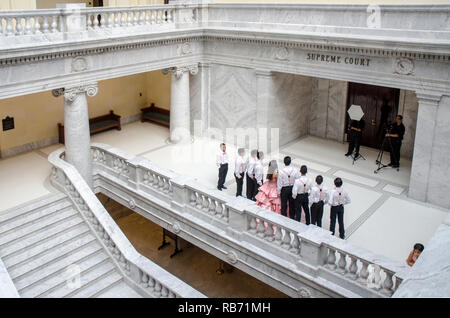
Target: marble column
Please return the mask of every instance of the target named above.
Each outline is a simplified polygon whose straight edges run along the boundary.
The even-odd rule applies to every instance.
[[[163,70],[163,74],[171,73],[171,95],[170,118],[170,141],[174,143],[183,142],[187,142],[191,140],[190,121],[190,96],[189,73],[195,76],[198,72],[198,65],[189,65],[191,66],[175,67]]]
[[[199,70],[197,75],[190,79],[190,109],[191,131],[194,135],[194,137],[200,137],[210,126],[209,122],[210,94],[210,70],[211,68],[209,63],[199,63],[198,68]]]
[[[94,97],[98,91],[97,83],[88,83],[75,86],[66,87],[64,90],[64,119],[65,149],[65,160],[76,168],[88,185],[92,188],[92,165],[90,151],[90,134],[87,96]],[[56,97],[58,93],[54,91]]]
[[[256,103],[257,107],[256,118],[256,127],[258,131],[258,149],[268,152],[271,151],[271,145],[272,141],[271,136],[271,128],[276,118],[273,117],[273,109],[275,105],[275,98],[276,94],[275,87],[275,74],[270,71],[257,69],[255,70],[256,80]],[[275,139],[274,142],[278,142]]]
[[[409,189],[409,197],[422,201],[428,201],[427,195],[428,191],[430,171],[431,167],[433,148],[433,142],[435,138],[435,128],[439,103],[442,96],[441,94],[428,93],[420,92],[416,92],[418,100],[418,111],[417,122],[411,173]]]

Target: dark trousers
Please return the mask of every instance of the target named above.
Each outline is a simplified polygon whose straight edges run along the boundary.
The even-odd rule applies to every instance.
[[[320,227],[322,227],[322,220],[323,214],[324,202],[322,201],[318,201],[320,202],[314,203],[312,204],[310,209],[311,215],[311,224],[316,225]]]
[[[225,181],[228,170],[228,164],[221,164],[219,170],[219,174],[218,179],[219,177],[218,184],[218,188],[221,189],[223,188]]]
[[[342,239],[346,238],[345,237],[344,222],[344,208],[344,205],[334,206],[331,207],[330,216],[330,230],[334,236],[335,232],[336,218],[337,216],[339,227],[339,237]]]
[[[287,216],[287,211],[288,201],[289,203],[289,217],[292,219],[296,218],[295,217],[295,201],[292,197],[292,186],[281,187],[281,194],[280,192],[281,202],[281,213],[283,216]]]
[[[400,151],[402,143],[400,140],[396,140],[396,138],[391,138],[392,150],[390,153],[390,160],[393,165],[399,165],[400,159]]]
[[[260,185],[257,182],[255,178],[254,183],[254,191],[252,200],[255,201],[256,201],[256,198],[255,198],[259,191],[259,189]]]
[[[348,152],[347,153],[351,154],[355,148],[356,146],[356,153],[359,154],[361,138],[361,134],[360,132],[356,132],[352,130],[350,133]]]
[[[302,194],[297,194],[297,196],[295,200],[295,220],[300,222],[301,219],[302,207],[305,214],[306,224],[309,225],[310,223],[310,219],[309,202],[308,193],[300,193]]]
[[[247,199],[253,200],[254,190],[255,184],[254,179],[250,178],[250,177],[246,172],[246,195]]]
[[[244,177],[244,173],[242,173],[240,174],[241,178],[239,178],[235,176],[236,181],[237,185],[236,197],[238,196],[242,196],[243,184]]]

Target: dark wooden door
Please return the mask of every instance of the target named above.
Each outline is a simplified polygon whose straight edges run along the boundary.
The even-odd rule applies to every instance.
[[[364,113],[363,119],[365,120],[365,128],[362,135],[361,145],[379,149],[383,139],[384,124],[393,122],[398,111],[399,93],[399,89],[349,82],[348,92],[347,109],[353,104],[361,106]],[[346,126],[347,128],[350,122],[348,114],[347,113],[346,120]]]

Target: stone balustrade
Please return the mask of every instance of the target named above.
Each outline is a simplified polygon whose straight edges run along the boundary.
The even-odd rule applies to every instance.
[[[49,157],[49,161],[53,166],[51,178],[52,184],[68,195],[81,215],[87,220],[94,233],[107,249],[112,257],[119,266],[126,278],[144,293],[151,297],[173,298],[178,297],[203,297],[205,296],[147,259],[136,251],[106,210],[74,167],[64,161],[64,150],[61,149],[52,153]],[[98,162],[108,161],[108,155],[104,152],[95,149],[91,152]]]
[[[19,11],[0,11],[0,37],[5,36],[5,37],[16,36],[40,34],[53,33],[61,32],[61,28],[60,23],[62,18],[61,9],[51,9],[49,10],[41,10]]]
[[[209,189],[195,180],[156,166],[144,158],[132,156],[106,145],[96,143],[91,146],[94,165],[94,174],[99,173],[110,182],[114,183],[117,178],[133,191],[142,192],[162,201],[162,208],[176,207],[177,212],[187,213],[214,226],[216,230],[226,232],[246,245],[250,244],[296,266],[303,261],[306,267],[315,267],[316,273],[321,273],[333,283],[344,286],[357,294],[368,296],[389,297],[396,291],[408,269],[405,265],[399,264],[355,246],[348,242],[331,235],[329,231],[312,225],[308,226],[259,207],[254,202],[241,198],[236,198],[219,191]],[[134,173],[126,173],[125,179],[123,172],[128,170],[128,166]]]

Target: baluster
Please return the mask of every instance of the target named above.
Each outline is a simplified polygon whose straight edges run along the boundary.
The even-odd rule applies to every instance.
[[[132,13],[134,12],[130,11],[128,12],[127,13],[127,26],[129,27],[133,25],[132,22],[133,22]]]
[[[259,220],[259,224],[257,228],[257,236],[261,238],[265,237],[264,236],[265,228],[264,224],[264,220],[260,219]]]
[[[139,25],[141,12],[139,11],[134,11],[133,16],[134,14],[134,21],[133,25],[135,26]]]
[[[39,21],[41,17],[40,16],[36,16],[38,17],[35,17],[34,22],[34,33],[36,34],[40,34],[41,32],[41,28],[40,21]]]
[[[357,280],[359,283],[363,284],[367,284],[367,279],[369,275],[368,267],[369,263],[363,260],[361,260],[362,266],[361,270],[360,268],[359,276]]]
[[[117,14],[115,13],[110,12],[108,15],[107,29],[108,28],[113,28],[114,26],[114,19]]]
[[[283,244],[282,243],[282,235],[281,228],[278,226],[276,229],[275,239],[275,243],[279,245]]]
[[[120,26],[121,16],[124,13],[115,12],[114,15],[114,27],[118,27]],[[120,14],[120,18],[119,16]]]
[[[150,22],[152,25],[155,24],[156,20],[156,12],[157,11],[154,10],[150,11],[150,18],[151,16]]]
[[[217,204],[215,200],[210,200],[209,204],[209,208],[208,212],[213,215],[215,214],[216,207],[216,203]]]
[[[129,13],[122,12],[121,15],[121,26],[124,27],[127,25],[127,16]]]
[[[149,276],[148,284],[148,288],[153,289],[155,286],[156,281],[154,280],[155,279]]]
[[[336,259],[335,250],[331,248],[329,248],[328,251],[327,263],[326,267],[330,269],[335,270],[336,268],[336,263],[335,265]]]
[[[166,298],[167,298],[167,297],[169,293],[168,289],[166,288],[168,287],[163,286],[162,289],[161,293],[161,297]]]
[[[390,271],[384,270],[386,276],[382,286],[383,288],[381,292],[386,295],[390,297],[393,293],[393,288],[392,290],[393,284],[393,275],[394,273]]]
[[[161,189],[164,187],[164,182],[161,176],[158,176],[158,188]]]
[[[256,228],[257,224],[256,222],[256,218],[252,216],[250,216],[249,227],[249,232],[253,234],[257,233],[256,232]]]
[[[57,31],[57,26],[58,28],[57,22],[57,18],[56,16],[52,16],[51,32],[54,33],[58,32]]]
[[[100,20],[99,25],[100,23],[100,28],[106,28],[108,21],[108,13],[101,13],[100,16]]]
[[[339,251],[340,259],[339,257],[338,266],[337,272],[341,274],[345,274],[346,272],[346,264],[347,264],[346,260],[346,256],[343,252]]]
[[[156,22],[157,24],[161,24],[162,22],[162,18],[161,14],[162,16],[162,12],[161,10],[157,10],[156,12],[157,16],[157,20]]]
[[[291,240],[290,233],[287,229],[285,229],[285,233],[282,240],[282,246],[284,249],[288,249],[290,248],[290,244]]]
[[[32,34],[33,32],[31,22],[31,17],[26,17],[25,22],[25,34],[28,35]]]
[[[206,212],[208,212],[209,208],[209,203],[210,199],[205,196],[203,196],[202,206],[202,210]]]
[[[357,261],[356,257],[352,256],[348,256],[350,257],[350,261],[349,272],[345,275],[348,277],[354,280],[356,280],[357,276]]]
[[[300,242],[298,236],[296,233],[293,233],[294,235],[291,245],[291,249],[290,247],[289,251],[295,254],[299,254],[300,248],[299,250]]]
[[[176,296],[173,292],[169,290],[169,293],[168,298],[176,298]]]
[[[148,184],[149,180],[149,176],[148,173],[144,173],[143,177],[143,181],[141,181],[145,184]]]
[[[272,242],[274,239],[273,225],[269,222],[267,222],[268,226],[266,231],[265,234],[265,239],[270,242]]]
[[[167,23],[172,23],[172,10],[167,10]]]
[[[395,285],[393,290],[394,294],[400,285],[402,281],[402,279],[400,277],[396,276],[395,277]]]
[[[226,204],[221,203],[222,207],[222,213],[221,217],[226,221],[228,221],[228,210],[225,205]]]
[[[216,208],[216,212],[215,210],[217,216],[221,216],[223,211],[223,207],[221,203],[219,202],[217,202]]]
[[[190,204],[193,206],[195,206],[196,202],[196,193],[193,191],[191,191],[190,198]]]
[[[44,16],[43,19],[42,32],[44,33],[48,33],[49,31],[48,17],[46,16]]]
[[[163,191],[164,193],[168,193],[169,191],[169,184],[168,180],[164,178],[163,180],[164,182]]]
[[[160,297],[161,295],[161,289],[162,287],[160,283],[156,281],[155,285],[154,292],[157,297]]]
[[[145,10],[143,14],[143,17],[141,21],[142,23],[142,25],[148,25],[150,21],[149,18],[149,11]]]
[[[98,16],[99,15],[95,14],[93,16],[93,28],[96,29],[99,27],[99,21]]]
[[[147,274],[143,273],[141,279],[141,284],[145,287],[149,286],[148,285],[149,278]]]
[[[14,34],[12,20],[13,19],[8,17],[6,20],[7,21],[6,24],[6,28],[5,30],[6,36],[10,36]]]
[[[22,19],[20,18],[16,18],[16,35],[21,35],[25,32],[24,31],[22,23]]]
[[[197,196],[196,204],[197,202],[196,207],[197,209],[201,209],[202,205],[202,195],[197,193],[196,194],[196,198]]]

